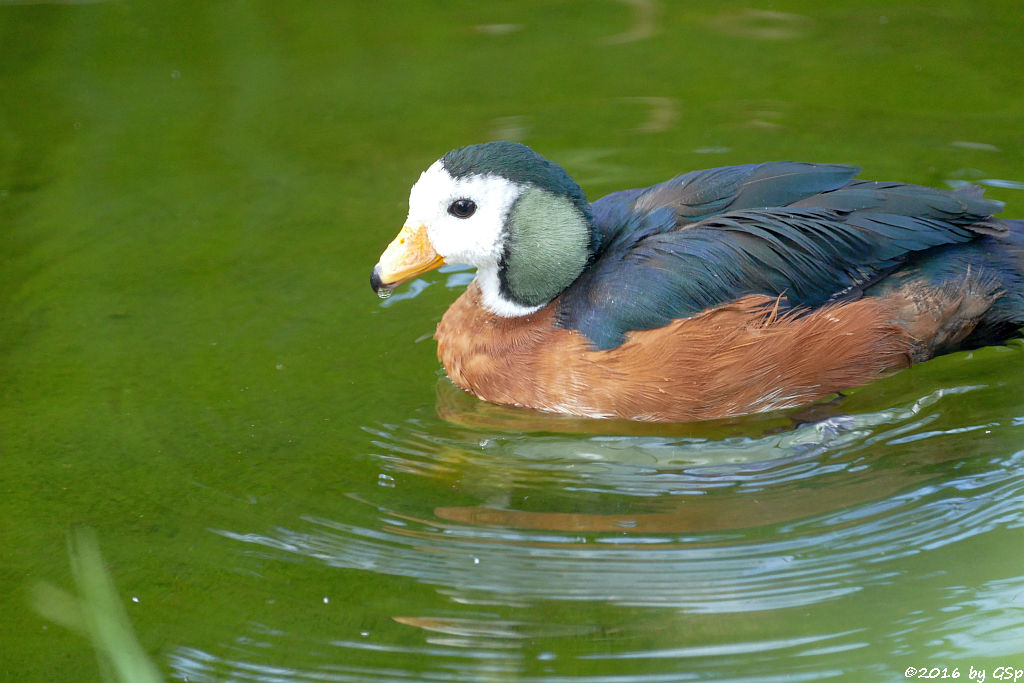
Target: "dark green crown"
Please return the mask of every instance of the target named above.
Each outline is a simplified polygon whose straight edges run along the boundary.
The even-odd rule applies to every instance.
[[[544,158],[525,145],[506,141],[498,141],[467,146],[450,151],[442,157],[442,163],[446,170],[456,177],[484,174],[495,174],[517,183],[532,184],[554,194],[569,197],[589,222],[591,216],[588,202],[581,188],[561,166]]]

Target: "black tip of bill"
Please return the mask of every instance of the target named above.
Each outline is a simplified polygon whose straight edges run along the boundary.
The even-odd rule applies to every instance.
[[[372,270],[370,281],[371,286],[375,293],[381,298],[388,298],[391,294],[394,288],[383,284],[381,276],[381,267],[378,263]]]

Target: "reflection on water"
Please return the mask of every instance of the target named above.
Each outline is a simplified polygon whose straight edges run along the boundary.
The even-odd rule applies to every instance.
[[[630,24],[625,32],[605,38],[603,42],[608,45],[630,43],[648,39],[654,36],[658,30],[657,17],[659,11],[658,0],[619,0],[624,4],[628,6],[631,11]]]
[[[461,607],[459,613],[393,613],[393,622],[423,632],[423,645],[411,648],[394,642],[333,640],[334,647],[441,658],[472,680],[480,671],[464,664],[468,649],[487,661],[490,671],[523,674],[521,650],[534,640],[577,641],[577,667],[598,672],[610,662],[644,662],[644,670],[662,670],[658,663],[745,653],[765,658],[803,656],[808,678],[833,676],[829,657],[867,646],[872,635],[853,618],[825,631],[801,632],[778,615],[852,599],[866,591],[891,591],[921,555],[942,558],[944,548],[989,533],[1019,527],[1024,521],[1024,449],[1002,458],[968,457],[957,447],[934,448],[937,441],[1020,438],[1020,426],[991,423],[950,425],[943,420],[944,410],[986,388],[979,385],[938,390],[900,407],[859,414],[838,414],[782,431],[773,417],[675,428],[679,434],[622,436],[516,432],[527,417],[514,410],[492,408],[490,422],[503,414],[511,421],[500,428],[458,427],[444,431],[422,419],[367,428],[385,484],[377,495],[349,494],[375,523],[363,526],[342,518],[308,515],[294,525],[259,531],[219,529],[215,532],[276,562],[304,562],[412,580]],[[1022,604],[1019,578],[944,591],[950,611],[893,613],[887,638],[898,645],[911,632],[958,633],[949,652],[965,652],[991,636],[990,619],[1018,639],[1024,631],[1007,604]],[[615,637],[636,643],[610,649],[596,645],[609,637],[600,615],[611,606],[655,611],[616,625]],[[405,495],[428,482],[448,490],[450,503],[421,510],[407,504]],[[517,618],[518,612],[545,604],[550,621]],[[202,670],[200,653],[178,653],[194,676]],[[737,636],[721,641],[708,634],[717,628]],[[558,425],[560,420],[532,414],[541,424]],[[935,575],[944,575],[943,560],[935,559]],[[696,629],[695,637],[680,637],[679,629]],[[747,622],[745,615],[758,615],[760,627]],[[237,676],[243,662],[227,667]],[[555,605],[586,605],[578,611]]]
[[[321,517],[307,517],[301,529],[280,529],[269,535],[221,531],[225,536],[335,566],[366,569],[410,577],[460,596],[463,602],[522,602],[536,599],[605,600],[626,604],[681,607],[693,612],[759,611],[810,604],[862,589],[867,582],[892,579],[874,566],[1019,520],[1017,499],[1024,487],[1023,451],[992,468],[952,478],[925,468],[960,454],[927,455],[927,464],[904,452],[898,463],[878,456],[877,444],[906,446],[943,435],[989,429],[995,425],[931,429],[938,413],[922,414],[923,408],[971,388],[932,394],[905,408],[829,420],[777,435],[717,440],[646,437],[492,437],[466,442],[435,436],[413,424],[376,432],[382,466],[388,472],[441,478],[484,502],[476,505],[435,507],[432,518],[417,518],[376,500],[361,501],[378,509],[380,527],[364,528]],[[528,494],[541,485],[556,485],[562,492],[535,507]]]
[[[730,36],[760,40],[787,40],[802,37],[814,23],[809,16],[776,11],[751,9],[725,12],[712,17],[706,22],[711,29]]]

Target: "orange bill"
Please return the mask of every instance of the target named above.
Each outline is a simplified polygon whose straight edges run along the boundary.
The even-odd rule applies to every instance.
[[[379,292],[383,289],[391,289],[414,277],[444,264],[443,258],[437,254],[427,236],[426,227],[421,224],[411,226],[407,224],[385,250],[373,271],[371,282],[374,289]]]

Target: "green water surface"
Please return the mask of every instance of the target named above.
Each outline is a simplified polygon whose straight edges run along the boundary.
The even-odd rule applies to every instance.
[[[492,139],[519,139],[567,167],[592,199],[617,189],[648,185],[690,169],[776,159],[853,163],[868,177],[948,187],[978,182],[1015,217],[1024,217],[1024,49],[1020,0],[930,2],[628,2],[178,1],[0,2],[0,679],[15,681],[99,680],[91,641],[45,618],[36,603],[41,585],[74,590],[67,540],[79,528],[91,529],[143,650],[169,681],[903,680],[907,667],[987,670],[1024,668],[1024,353],[1021,343],[943,357],[858,390],[812,414],[800,411],[714,423],[662,427],[566,420],[482,405],[448,385],[434,355],[433,326],[468,278],[465,272],[435,272],[381,303],[369,290],[369,269],[404,221],[408,188],[431,162],[452,147]]]

